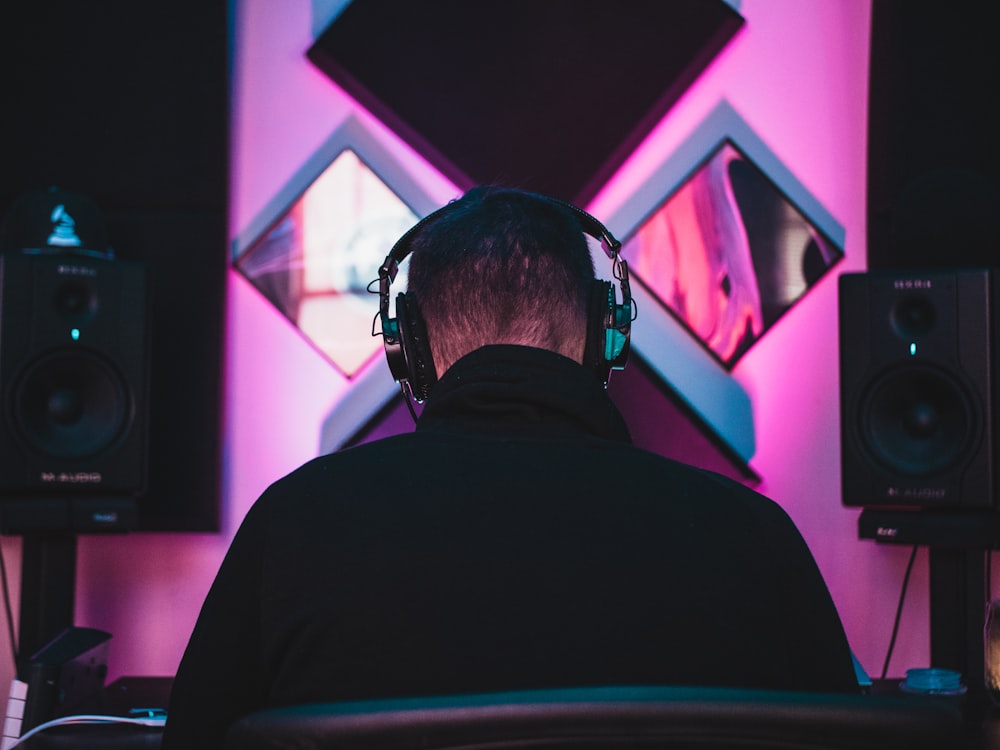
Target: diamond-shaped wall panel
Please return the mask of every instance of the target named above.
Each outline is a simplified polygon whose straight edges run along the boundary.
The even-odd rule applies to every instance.
[[[360,122],[352,118],[341,125],[277,195],[236,243],[234,266],[296,329],[345,376],[352,379],[382,348],[381,339],[372,336],[373,319],[378,307],[377,296],[368,289],[385,257],[398,238],[421,217],[436,206]],[[401,271],[400,288],[405,288],[405,266]]]
[[[280,218],[275,224],[236,261],[235,267],[333,363],[347,376],[353,375],[382,345],[368,333],[375,303],[366,287],[377,275],[378,267],[397,238],[419,218],[351,149],[342,151]]]
[[[733,142],[726,139],[642,221],[624,243],[623,252],[635,275],[725,367],[729,368],[843,257],[843,251]]]

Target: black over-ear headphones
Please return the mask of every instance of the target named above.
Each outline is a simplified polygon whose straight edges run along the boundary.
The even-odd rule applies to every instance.
[[[379,270],[379,320],[388,364],[393,378],[419,403],[425,400],[437,378],[425,325],[412,292],[398,293],[396,301],[396,318],[389,318],[390,286],[395,279],[400,265],[410,253],[413,238],[429,223],[451,208],[449,204],[426,216],[403,235],[392,248]],[[618,280],[622,295],[622,302],[617,304],[615,288],[611,282],[595,279],[592,285],[588,305],[587,336],[583,364],[593,370],[606,388],[612,369],[621,370],[625,366],[629,351],[630,328],[634,315],[627,264],[620,256],[621,244],[602,223],[588,213],[571,204],[542,195],[531,194],[539,199],[568,210],[575,215],[584,233],[599,241],[605,253],[612,262],[613,277]]]

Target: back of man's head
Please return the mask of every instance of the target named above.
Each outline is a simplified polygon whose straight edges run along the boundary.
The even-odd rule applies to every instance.
[[[509,188],[479,187],[468,192],[420,230],[412,241],[408,285],[423,316],[438,376],[465,354],[488,344],[517,344],[547,349],[582,362],[586,338],[588,296],[594,276],[593,264],[581,224],[570,209],[540,196]]]

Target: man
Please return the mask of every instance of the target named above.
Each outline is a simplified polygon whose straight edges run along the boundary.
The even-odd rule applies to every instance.
[[[609,366],[622,358],[631,311],[597,282],[584,233],[607,232],[584,212],[540,196],[509,189],[479,187],[417,225],[390,254],[381,274],[382,321],[394,374],[427,401],[414,431],[317,458],[271,486],[249,512],[211,589],[176,677],[165,738],[167,750],[218,746],[229,723],[262,707],[312,702],[588,685],[718,685],[849,692],[857,690],[849,648],[828,591],[803,540],[780,507],[737,483],[636,448],[604,388]],[[397,301],[397,319],[390,318],[388,288],[400,256],[410,255],[409,292]],[[627,272],[613,245],[609,251],[627,302]]]

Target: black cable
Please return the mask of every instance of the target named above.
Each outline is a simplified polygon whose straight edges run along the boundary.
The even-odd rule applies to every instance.
[[[2,593],[4,606],[13,661],[16,666],[19,656],[13,621],[13,613],[11,604],[6,564],[3,556],[2,543],[0,541],[0,586],[2,586]]]
[[[403,399],[408,409],[414,423],[416,425],[418,418],[415,408],[413,404],[411,395],[407,391],[406,387],[402,382],[400,385]]]
[[[886,679],[889,665],[898,634],[899,627],[909,581],[911,573],[918,550],[918,545],[914,545],[909,558],[903,580],[896,612],[890,641],[888,649],[881,674],[881,679]]]

